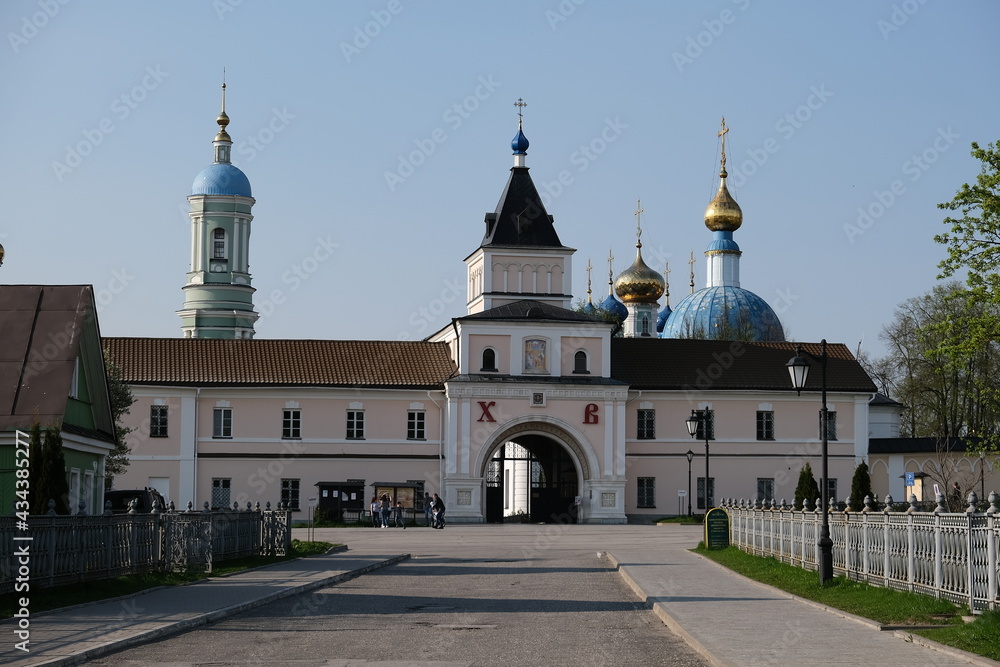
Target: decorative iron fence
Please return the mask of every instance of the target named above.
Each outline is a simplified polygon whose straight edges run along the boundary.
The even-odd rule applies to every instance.
[[[984,512],[978,512],[976,494],[970,493],[966,513],[947,513],[943,495],[939,495],[937,507],[931,512],[920,512],[915,497],[911,496],[910,507],[902,512],[892,511],[893,499],[887,495],[884,509],[879,510],[868,497],[863,511],[837,511],[831,499],[828,518],[833,546],[834,574],[884,587],[926,594],[968,604],[973,613],[1000,608],[998,558],[1000,550],[1000,498],[995,492],[989,495],[990,507]],[[720,506],[728,512],[731,520],[731,544],[751,554],[771,557],[804,569],[817,570],[821,516],[817,500],[815,509],[792,510],[784,502],[723,499]]]
[[[190,502],[186,511],[175,511],[172,502],[168,511],[160,512],[157,507],[149,514],[134,513],[112,515],[109,510],[99,516],[36,515],[27,518],[27,531],[17,525],[21,521],[14,516],[0,517],[0,593],[12,592],[19,581],[28,581],[32,587],[43,587],[164,570],[200,569],[210,573],[215,562],[254,555],[271,556],[285,555],[291,544],[291,511],[283,507],[272,510],[269,502],[262,510],[260,506],[211,511],[206,503],[203,511],[195,511]]]

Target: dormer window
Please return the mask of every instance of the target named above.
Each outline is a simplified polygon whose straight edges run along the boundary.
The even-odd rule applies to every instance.
[[[491,348],[487,348],[483,351],[482,358],[482,364],[481,371],[486,372],[497,372],[496,357],[496,352]]]
[[[226,259],[226,234],[224,229],[220,228],[216,228],[213,232],[213,259]]]

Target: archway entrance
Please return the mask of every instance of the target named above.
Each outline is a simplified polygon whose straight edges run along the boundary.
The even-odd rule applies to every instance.
[[[569,452],[558,442],[544,435],[530,433],[516,436],[499,445],[487,463],[486,472],[485,516],[488,523],[523,521],[535,523],[576,523],[578,518],[576,500],[579,493],[579,478],[577,469]]]

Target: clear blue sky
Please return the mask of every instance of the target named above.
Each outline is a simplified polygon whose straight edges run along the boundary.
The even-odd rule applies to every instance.
[[[877,335],[899,303],[933,288],[944,248],[932,242],[944,216],[936,207],[979,171],[968,144],[997,140],[1000,5],[993,1],[873,0],[821,3],[721,0],[694,2],[549,1],[451,2],[410,1],[279,3],[250,0],[100,3],[9,0],[1,4],[4,153],[0,174],[6,204],[0,232],[7,254],[0,276],[3,283],[90,283],[98,292],[104,336],[177,336],[191,241],[186,198],[195,175],[210,162],[224,66],[235,161],[248,175],[256,198],[250,254],[258,311],[257,337],[419,339],[465,313],[465,257],[477,248],[484,232],[483,213],[494,209],[509,172],[518,98],[525,99],[524,130],[531,143],[527,159],[564,244],[574,247],[574,295],[586,297],[586,260],[594,262],[594,301],[607,295],[607,253],[613,247],[616,274],[634,259],[635,203],[643,200],[645,257],[659,271],[669,259],[672,304],[688,293],[688,254],[696,251],[696,286],[705,285],[703,210],[717,188],[719,118],[726,116],[731,189],[745,212],[736,239],[743,249],[742,284],[773,304],[792,339],[814,341],[823,338],[881,353]]]

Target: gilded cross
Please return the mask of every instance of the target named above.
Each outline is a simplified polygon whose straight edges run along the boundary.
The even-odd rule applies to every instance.
[[[722,117],[721,129],[718,133],[718,135],[721,139],[721,159],[722,171],[725,171],[726,164],[725,143],[725,135],[729,132],[729,128],[727,128],[725,123],[725,119],[726,118]]]
[[[641,246],[641,215],[644,211],[641,207],[641,201],[637,199],[637,208],[634,214],[637,219],[637,245]]]
[[[514,103],[514,106],[518,108],[519,124],[522,119],[522,112],[523,108],[527,106],[527,104],[523,102],[523,98],[518,98],[517,102]]]
[[[695,260],[694,253],[692,250],[689,261],[690,269],[690,284],[691,292],[693,295],[695,283],[694,278],[694,268]]]

